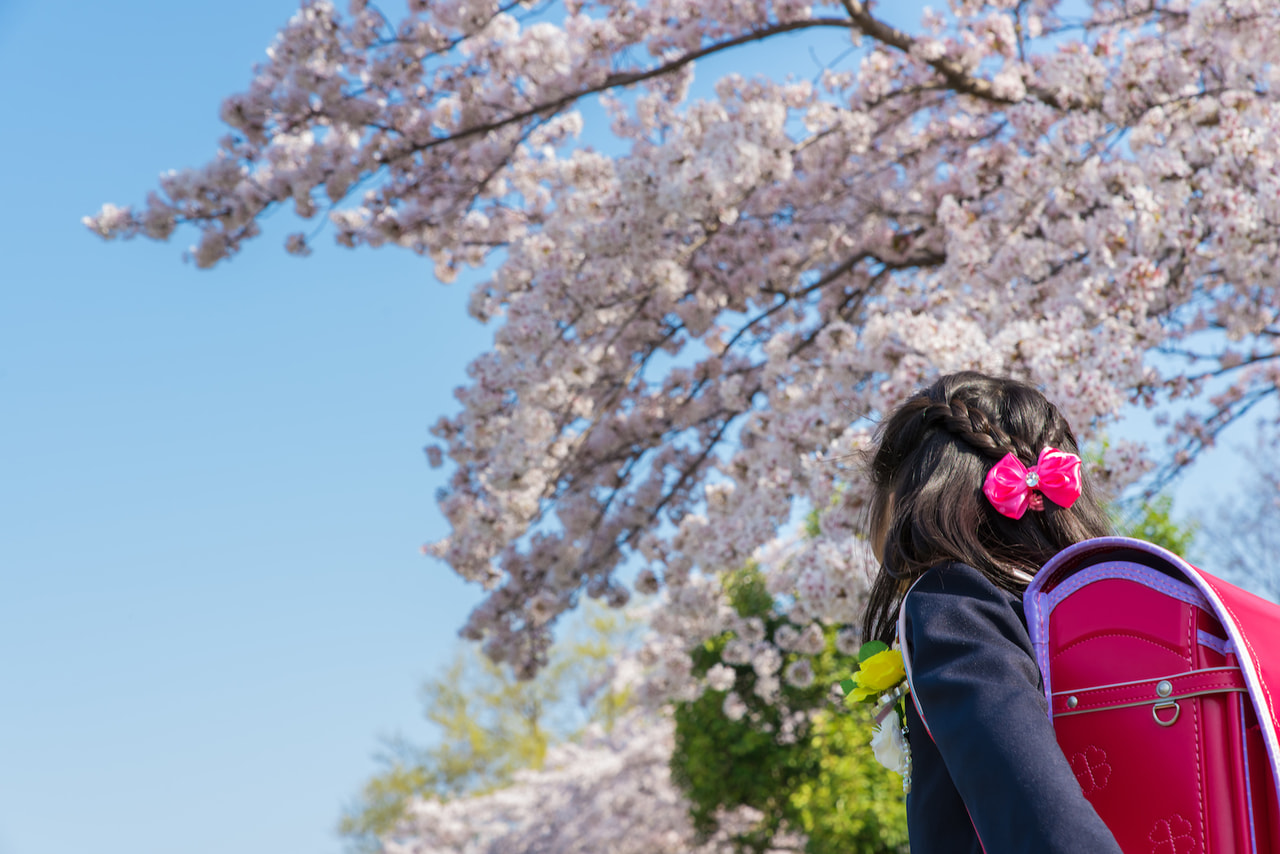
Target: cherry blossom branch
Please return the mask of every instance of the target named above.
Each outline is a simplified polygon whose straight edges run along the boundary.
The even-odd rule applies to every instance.
[[[675,59],[642,71],[616,72],[609,74],[600,83],[575,90],[489,122],[467,128],[412,147],[411,153],[423,152],[442,145],[460,142],[495,131],[537,116],[558,113],[579,100],[610,90],[628,87],[659,77],[668,75],[692,63],[730,49],[785,33],[815,28],[850,28],[850,24],[842,19],[817,18],[778,23],[683,54]]]
[[[999,95],[990,81],[973,75],[960,63],[950,57],[922,60],[941,75],[950,89],[995,104],[1015,104],[1020,100]],[[874,17],[860,0],[840,0],[850,18],[865,35],[914,57],[919,55],[917,39],[902,31]],[[1026,90],[1039,100],[1060,110],[1068,109],[1069,105],[1055,92],[1033,84],[1026,84]],[[1094,110],[1098,105],[1089,100],[1083,106]]]

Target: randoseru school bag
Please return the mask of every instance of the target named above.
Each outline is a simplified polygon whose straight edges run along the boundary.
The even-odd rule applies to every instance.
[[[1111,537],[1085,541],[1063,551],[1042,568],[1025,592],[1025,610],[1057,738],[1087,797],[1128,854],[1280,854],[1280,810],[1278,806],[1280,697],[1280,607],[1204,573],[1165,549],[1139,540]]]

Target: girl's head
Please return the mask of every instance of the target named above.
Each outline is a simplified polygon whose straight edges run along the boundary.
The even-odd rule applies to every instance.
[[[1087,478],[1083,479],[1081,496],[1067,509],[1045,498],[1041,510],[1029,510],[1017,521],[999,513],[982,492],[987,472],[1009,452],[1030,468],[1046,446],[1080,454],[1072,429],[1054,406],[1038,390],[1022,382],[967,371],[944,376],[906,401],[883,422],[869,471],[874,489],[869,531],[881,568],[873,585],[864,622],[864,638],[891,641],[897,606],[909,583],[934,565],[957,560],[980,570],[998,586],[1015,592],[1024,589],[1032,574],[1055,553],[1076,542],[1110,533],[1110,526]]]

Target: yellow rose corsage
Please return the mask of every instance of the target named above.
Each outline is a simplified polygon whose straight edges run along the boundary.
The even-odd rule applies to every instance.
[[[858,654],[859,668],[850,677],[842,680],[841,685],[847,701],[877,703],[879,707],[875,714],[876,725],[871,745],[877,760],[888,769],[902,775],[904,791],[910,792],[911,780],[911,761],[904,723],[905,717],[905,696],[908,692],[903,656],[900,650],[893,649],[878,640],[863,644]]]
[[[859,652],[859,668],[851,677],[841,681],[841,686],[847,699],[854,702],[864,702],[886,693],[891,693],[905,680],[905,672],[901,650],[890,648],[882,642],[873,641],[863,645]]]

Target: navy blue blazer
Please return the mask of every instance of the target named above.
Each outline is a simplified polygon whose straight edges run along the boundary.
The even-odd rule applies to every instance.
[[[1054,736],[1020,597],[996,587],[975,568],[955,563],[932,568],[918,581],[905,600],[905,638],[911,661],[913,691],[929,722],[927,731],[911,701],[907,703],[907,721],[912,758],[912,787],[906,802],[911,854],[1121,854],[1121,849],[1086,798]]]

